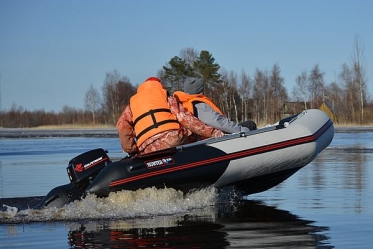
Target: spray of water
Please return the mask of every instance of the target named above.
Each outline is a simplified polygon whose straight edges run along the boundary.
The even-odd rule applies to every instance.
[[[56,221],[61,220],[101,219],[113,219],[143,217],[150,217],[160,215],[166,215],[186,213],[192,209],[197,209],[215,205],[217,199],[218,193],[214,187],[210,187],[198,190],[185,194],[183,192],[170,188],[157,189],[153,187],[144,189],[140,189],[136,191],[123,191],[112,193],[106,198],[98,198],[93,195],[87,195],[84,199],[70,203],[61,208],[50,208],[38,210],[32,209],[27,209],[18,211],[16,207],[7,206],[7,211],[0,211],[0,219],[10,222]]]

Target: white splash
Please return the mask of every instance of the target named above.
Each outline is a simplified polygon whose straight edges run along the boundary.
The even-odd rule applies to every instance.
[[[192,209],[202,208],[215,205],[217,194],[216,188],[211,187],[195,191],[184,195],[183,192],[169,188],[157,189],[153,187],[152,188],[140,189],[136,191],[123,191],[112,193],[106,198],[98,198],[93,195],[89,195],[82,200],[73,202],[61,208],[50,208],[38,210],[28,209],[19,211],[15,208],[9,207],[6,212],[9,218],[14,222],[46,221],[65,220],[100,219],[136,218],[137,217],[150,217],[160,215],[180,214],[185,213]]]
[[[0,218],[5,219],[9,219],[14,218],[17,213],[18,209],[19,208],[9,206],[4,204],[3,203],[3,207],[6,207],[7,209],[6,211],[2,212],[0,210]]]

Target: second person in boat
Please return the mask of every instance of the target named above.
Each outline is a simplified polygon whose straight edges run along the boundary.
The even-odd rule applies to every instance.
[[[183,85],[183,91],[175,91],[173,95],[182,105],[186,110],[190,112],[204,123],[217,129],[219,129],[226,133],[233,133],[246,132],[252,130],[256,130],[256,126],[255,122],[251,121],[246,121],[244,126],[238,124],[232,121],[225,117],[218,107],[207,97],[203,94],[204,90],[204,85],[202,79],[197,78],[193,77],[185,77]]]

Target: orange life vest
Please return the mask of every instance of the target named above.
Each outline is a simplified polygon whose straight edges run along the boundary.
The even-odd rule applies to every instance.
[[[223,114],[220,110],[209,98],[202,94],[188,94],[184,92],[180,91],[175,91],[173,95],[181,103],[185,110],[191,112],[194,116],[194,110],[193,103],[196,102],[202,102],[207,104],[214,110],[224,116]]]
[[[180,128],[180,125],[175,116],[171,112],[167,100],[167,91],[165,90],[160,82],[151,78],[152,79],[146,81],[139,86],[135,95],[131,97],[130,102],[131,112],[132,110],[134,129],[136,134],[137,144],[139,146],[147,139],[158,133],[169,130],[176,130]]]

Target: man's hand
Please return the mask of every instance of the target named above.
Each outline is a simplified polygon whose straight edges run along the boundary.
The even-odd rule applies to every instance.
[[[216,129],[215,129],[212,134],[214,138],[219,138],[224,136],[226,134],[220,130]]]

